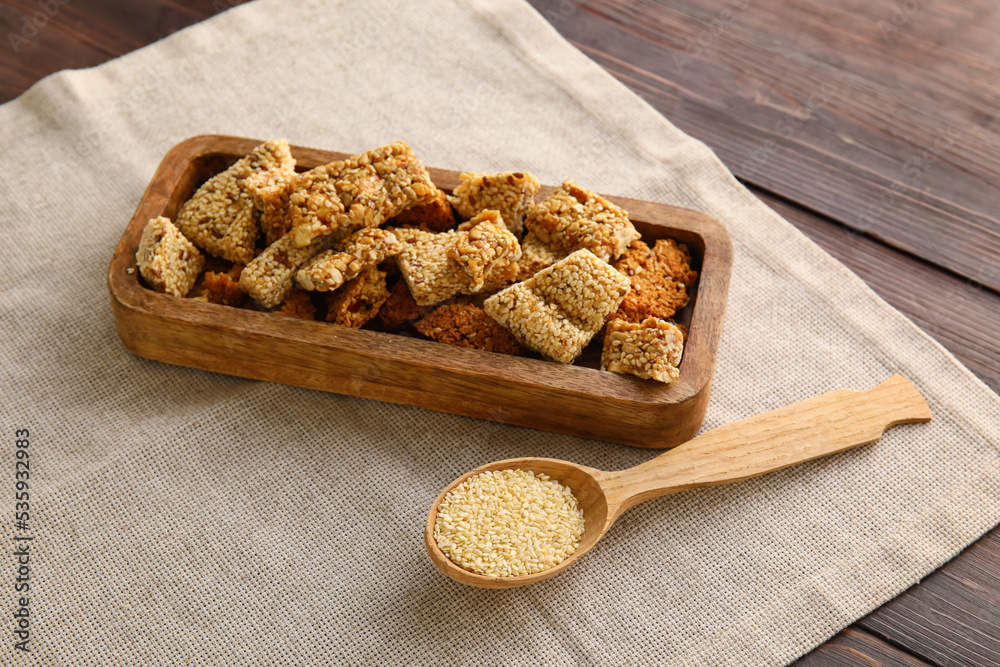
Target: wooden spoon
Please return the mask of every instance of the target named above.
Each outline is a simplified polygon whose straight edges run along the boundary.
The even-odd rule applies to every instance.
[[[620,471],[603,471],[560,460],[540,458],[519,458],[490,463],[461,476],[444,489],[432,505],[425,528],[425,545],[434,564],[448,576],[463,584],[485,588],[513,588],[541,581],[562,572],[591,550],[623,512],[641,502],[664,495],[701,487],[740,481],[878,440],[885,429],[898,424],[931,421],[931,411],[917,389],[902,376],[895,375],[868,391],[838,390],[714,429],[636,467]],[[575,552],[553,568],[532,574],[508,577],[488,576],[461,569],[440,550],[433,535],[439,506],[446,494],[474,474],[509,469],[518,469],[546,475],[570,488],[584,513],[585,529]]]

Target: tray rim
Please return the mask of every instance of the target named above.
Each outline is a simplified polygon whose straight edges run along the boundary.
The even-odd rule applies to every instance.
[[[639,226],[657,228],[669,236],[669,229],[699,236],[704,244],[698,289],[690,321],[690,336],[681,365],[681,378],[668,385],[585,367],[448,346],[436,342],[384,332],[339,327],[330,324],[275,316],[270,313],[181,299],[142,287],[134,260],[140,234],[148,219],[165,214],[183,171],[209,156],[239,157],[263,141],[222,135],[199,135],[180,142],[165,154],[120,240],[108,268],[107,283],[119,334],[128,349],[139,356],[175,363],[143,352],[125,332],[131,317],[159,318],[178,326],[233,336],[308,345],[320,352],[355,354],[367,363],[395,367],[402,363],[415,370],[440,371],[459,377],[484,380],[486,393],[492,383],[502,382],[508,387],[554,392],[561,397],[614,402],[623,409],[638,410],[681,404],[700,399],[706,403],[721,333],[732,262],[732,242],[723,223],[704,213],[656,203],[613,196],[606,197],[626,209]],[[345,157],[349,154],[292,145],[297,162],[309,168]],[[435,183],[447,191],[455,187],[461,172],[427,167]],[[214,369],[199,362],[183,365],[263,380],[261,373]],[[379,399],[428,407],[410,399],[398,400],[390,396]],[[361,392],[326,389],[343,395],[370,395]],[[672,220],[673,226],[656,220]]]

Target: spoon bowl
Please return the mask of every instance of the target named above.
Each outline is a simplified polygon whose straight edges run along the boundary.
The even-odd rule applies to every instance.
[[[509,588],[522,586],[547,579],[566,569],[596,544],[613,522],[610,516],[605,491],[601,484],[602,471],[557,459],[526,457],[493,462],[479,467],[461,476],[445,488],[432,504],[425,528],[425,544],[429,555],[434,564],[451,578],[468,585],[485,588]],[[450,560],[437,544],[434,534],[439,506],[447,494],[471,477],[486,472],[500,471],[514,469],[544,474],[566,486],[571,490],[584,516],[585,527],[576,550],[556,566],[533,574],[508,577],[489,576],[465,570]]]
[[[432,504],[425,527],[425,545],[434,564],[449,577],[461,583],[481,588],[513,588],[545,580],[565,570],[591,550],[624,511],[643,501],[668,494],[702,487],[741,481],[878,440],[885,429],[898,424],[931,421],[931,411],[917,389],[906,379],[896,374],[873,389],[865,391],[837,390],[712,430],[636,467],[620,471],[603,471],[556,459],[526,457],[493,462],[472,470],[447,486]],[[512,469],[544,474],[570,488],[584,514],[585,527],[576,550],[556,566],[533,574],[504,577],[485,575],[466,570],[449,559],[436,542],[434,531],[440,504],[452,489],[476,474]]]

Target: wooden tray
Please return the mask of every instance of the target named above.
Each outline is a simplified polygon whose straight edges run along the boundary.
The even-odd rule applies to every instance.
[[[261,140],[207,135],[184,140],[165,155],[117,246],[108,271],[108,286],[117,330],[126,348],[142,357],[215,372],[374,399],[653,449],[671,447],[694,437],[705,414],[724,314],[732,261],[732,247],[727,231],[716,219],[698,212],[648,202],[608,197],[628,211],[634,224],[645,240],[669,237],[687,244],[700,277],[689,305],[678,315],[690,332],[677,381],[668,385],[584,367],[448,346],[428,340],[273,315],[269,313],[177,298],[147,289],[140,282],[135,257],[142,229],[151,218],[161,215],[174,219],[180,206],[206,180],[251,151]],[[299,166],[306,169],[347,157],[339,153],[292,147]],[[430,169],[430,175],[439,187],[449,192],[459,184],[459,172]],[[554,188],[544,186],[539,196],[547,196]]]

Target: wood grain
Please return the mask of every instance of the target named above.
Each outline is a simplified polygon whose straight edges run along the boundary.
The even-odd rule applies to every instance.
[[[1000,83],[996,34],[1000,28],[1000,12],[991,0],[970,0],[957,7],[941,1],[910,3],[919,8],[895,31],[880,26],[902,3],[886,0],[829,5],[819,0],[688,0],[667,3],[654,0],[589,0],[580,4],[558,0],[532,0],[532,4],[568,39],[655,107],[680,128],[706,142],[738,177],[995,290],[1000,289],[1000,119]]]
[[[3,0],[0,4],[0,60],[0,104],[19,95],[39,79],[63,69],[95,66],[171,34],[182,28],[249,0],[142,0],[137,2],[122,0],[43,0]]]
[[[811,214],[792,204],[755,189],[755,194],[824,249],[856,273],[877,293],[937,340],[996,392],[1000,390],[1000,294],[958,276],[942,271],[927,263]]]
[[[252,150],[260,141],[207,135],[182,142],[165,156],[122,237],[107,273],[115,323],[125,347],[137,355],[155,360],[234,375],[398,403],[518,425],[642,447],[665,448],[693,438],[704,418],[724,316],[732,261],[732,245],[723,224],[702,213],[635,200],[611,198],[629,212],[633,224],[645,239],[672,238],[687,244],[700,274],[684,321],[689,331],[678,380],[667,385],[585,367],[495,354],[386,333],[290,319],[259,311],[196,302],[150,291],[140,284],[134,258],[142,231],[149,219],[162,215],[173,218],[180,206],[202,182]],[[348,156],[309,148],[292,147],[299,166],[310,168]],[[459,184],[459,172],[430,169],[434,182],[447,192]],[[543,197],[554,188],[547,186],[538,193]]]
[[[874,612],[859,622],[858,626],[878,636],[889,637],[899,646],[925,656],[928,660],[938,664],[983,667],[1000,665],[1000,574],[996,565],[1000,560],[1000,529],[994,529],[955,559],[886,606]]]
[[[625,511],[639,503],[668,494],[745,480],[876,441],[885,429],[898,424],[931,421],[930,409],[916,388],[902,376],[895,375],[867,391],[838,390],[716,428],[653,459],[627,470],[602,471],[561,460],[528,457],[492,462],[463,475],[446,487],[432,504],[425,527],[425,545],[432,562],[446,575],[462,584],[482,588],[513,588],[540,582],[565,571],[591,550]],[[546,475],[570,488],[584,514],[585,528],[576,551],[555,566],[529,575],[498,577],[467,571],[451,561],[437,545],[434,534],[439,506],[449,492],[471,477],[488,471],[521,470]]]
[[[794,667],[930,667],[931,664],[892,646],[875,636],[860,630],[849,628],[794,663]]]
[[[930,421],[933,415],[917,389],[902,376],[894,375],[873,388],[865,391],[838,390],[713,429],[663,455],[628,470],[597,475],[613,520],[621,513],[638,503],[667,494],[744,480],[876,441],[885,429],[898,424]]]

